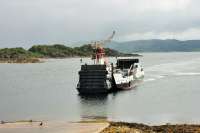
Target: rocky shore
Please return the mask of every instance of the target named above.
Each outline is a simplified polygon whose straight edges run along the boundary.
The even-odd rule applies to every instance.
[[[200,133],[200,125],[196,125],[182,124],[173,125],[169,124],[156,126],[151,126],[143,124],[134,123],[116,122],[110,122],[110,125],[102,131],[99,133]]]

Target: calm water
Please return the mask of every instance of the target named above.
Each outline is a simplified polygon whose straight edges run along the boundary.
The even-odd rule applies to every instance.
[[[79,96],[76,87],[78,80],[78,75],[77,73],[80,68],[80,62],[78,58],[68,59],[49,60],[45,63],[31,64],[0,64],[0,120],[20,120],[24,119],[45,120],[61,120],[74,121],[82,119],[84,117],[104,117],[110,120],[120,120],[132,122],[142,122],[150,124],[171,123],[200,123],[200,108],[199,104],[200,98],[200,53],[145,53],[141,60],[145,70],[145,75],[144,82],[136,88],[130,91],[125,91],[103,96],[89,97],[83,97]],[[83,59],[84,62],[90,61],[90,59]],[[115,59],[110,59],[114,62]]]

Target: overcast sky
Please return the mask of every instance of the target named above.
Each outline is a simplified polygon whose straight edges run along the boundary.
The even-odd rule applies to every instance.
[[[0,0],[0,47],[6,47],[23,46],[28,47],[34,44],[68,43],[102,39],[111,34],[113,30],[116,30],[116,35],[114,40],[120,41],[124,41],[146,39],[179,39],[183,40],[192,39],[200,39],[200,0]]]

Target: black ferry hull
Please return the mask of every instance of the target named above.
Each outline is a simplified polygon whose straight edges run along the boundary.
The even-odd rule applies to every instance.
[[[79,94],[98,94],[107,93],[111,91],[112,87],[112,79],[111,74],[107,71],[106,66],[107,65],[83,65],[82,64],[81,69],[79,72],[79,81],[77,87],[77,91],[78,89]]]

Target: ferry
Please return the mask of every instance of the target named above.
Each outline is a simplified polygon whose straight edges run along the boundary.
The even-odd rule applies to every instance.
[[[77,85],[77,89],[80,94],[91,94],[108,93],[114,91],[121,90],[125,90],[134,88],[137,84],[136,81],[141,80],[144,76],[144,72],[143,68],[139,63],[139,58],[131,57],[118,57],[116,63],[117,64],[109,63],[107,58],[105,56],[105,52],[102,46],[105,42],[110,41],[113,37],[115,33],[114,31],[111,37],[110,37],[105,41],[95,42],[93,46],[94,48],[94,53],[93,57],[94,61],[94,64],[87,64],[81,65],[81,69],[79,72],[79,80]]]
[[[144,76],[144,72],[143,68],[139,62],[139,60],[138,58],[130,57],[121,57],[117,58],[117,63],[115,68],[114,69],[112,74],[114,78],[113,77],[114,83],[117,89],[119,89],[124,90],[133,88],[137,86],[138,81],[142,80]]]

